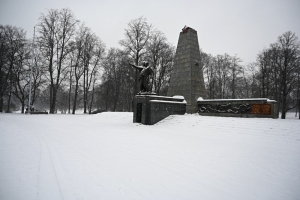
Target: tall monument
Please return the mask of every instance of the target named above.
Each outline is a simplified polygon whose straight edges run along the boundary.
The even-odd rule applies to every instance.
[[[169,87],[168,92],[168,96],[180,95],[184,96],[187,103],[186,112],[189,113],[197,113],[197,99],[200,97],[206,97],[205,85],[204,84],[203,72],[200,61],[200,53],[197,34],[197,31],[189,27],[185,26],[180,33],[177,47],[175,56],[173,69],[171,73]]]

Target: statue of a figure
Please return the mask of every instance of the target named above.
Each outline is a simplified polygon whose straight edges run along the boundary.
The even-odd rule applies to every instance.
[[[142,62],[142,66],[137,66],[133,64],[129,63],[130,65],[138,70],[139,70],[140,73],[138,78],[140,89],[139,93],[150,92],[151,92],[150,80],[150,76],[153,72],[152,68],[150,67],[148,62],[144,61]]]

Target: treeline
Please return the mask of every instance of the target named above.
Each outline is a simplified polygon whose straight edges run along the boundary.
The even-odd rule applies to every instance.
[[[26,33],[23,29],[8,25],[0,25],[0,112],[8,112],[21,109],[22,114],[28,105],[30,82],[30,74],[32,74],[31,99],[31,107],[38,109],[46,109],[53,113],[60,111],[66,113],[74,113],[79,109],[83,109],[84,113],[90,113],[94,110],[113,111],[131,111],[133,98],[138,91],[137,85],[138,77],[137,71],[128,65],[128,62],[139,66],[143,60],[147,60],[153,68],[154,72],[151,78],[152,91],[160,95],[166,95],[176,47],[169,43],[163,33],[157,30],[142,17],[130,21],[124,32],[124,38],[119,41],[121,48],[106,48],[104,42],[89,28],[75,17],[70,9],[51,9],[45,14],[40,15],[39,22],[36,26],[36,35],[31,39],[26,39]],[[201,62],[206,84],[207,98],[213,99],[220,98],[267,98],[277,100],[284,119],[288,110],[295,109],[299,101],[300,69],[300,47],[299,40],[293,32],[286,32],[273,44],[259,52],[255,62],[242,66],[242,60],[236,55],[232,56],[227,54],[214,56],[201,51]]]
[[[159,94],[165,94],[167,87],[174,54],[174,47],[167,40],[163,33],[157,30],[143,17],[132,20],[125,31],[125,38],[119,42],[123,49],[114,48],[106,49],[105,45],[97,35],[83,23],[76,19],[71,10],[67,9],[51,9],[45,14],[40,14],[39,23],[35,26],[36,34],[33,39],[26,39],[26,33],[23,29],[8,25],[0,25],[0,96],[0,112],[9,112],[20,109],[23,114],[28,104],[30,85],[30,78],[32,83],[31,90],[32,97],[30,107],[37,109],[46,109],[55,114],[58,110],[65,113],[74,113],[79,109],[83,109],[84,113],[90,113],[94,110],[127,111],[132,110],[132,100],[137,91],[137,72],[127,64],[129,63],[140,64],[143,60],[147,60],[155,68],[152,80],[152,90]]]
[[[227,54],[214,56],[205,53],[201,53],[202,62],[205,79],[207,94],[208,98],[213,99],[260,98],[267,98],[275,100],[278,102],[280,112],[282,113],[281,118],[285,119],[287,111],[299,108],[299,102],[300,96],[299,92],[300,80],[300,44],[298,39],[295,34],[289,31],[278,37],[277,41],[261,51],[258,54],[256,62],[251,63],[245,66],[241,65],[241,59],[236,56],[231,56]]]

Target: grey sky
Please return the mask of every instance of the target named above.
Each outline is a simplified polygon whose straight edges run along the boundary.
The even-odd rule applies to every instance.
[[[255,60],[257,55],[263,48],[276,41],[278,36],[287,31],[295,32],[298,37],[300,37],[300,0],[222,0],[154,0],[150,1],[146,0],[0,0],[0,24],[6,25],[7,24],[23,28],[27,31],[27,37],[31,39],[33,32],[33,27],[38,23],[38,19],[41,13],[46,13],[47,9],[56,8],[70,8],[74,13],[76,18],[81,21],[85,22],[88,27],[99,36],[108,48],[113,47],[120,47],[118,43],[124,36],[124,30],[129,22],[133,19],[143,16],[147,18],[148,23],[152,24],[156,29],[162,31],[166,36],[169,42],[176,46],[181,29],[186,25],[197,30],[200,48],[205,52],[214,55],[227,53],[231,55],[237,54],[246,64]]]

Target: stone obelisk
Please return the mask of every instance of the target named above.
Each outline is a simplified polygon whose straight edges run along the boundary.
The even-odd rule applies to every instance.
[[[177,47],[175,56],[174,63],[170,78],[170,82],[168,92],[168,96],[172,96],[179,95],[183,96],[187,102],[186,113],[197,113],[197,99],[200,97],[206,98],[206,94],[204,82],[202,66],[200,62],[200,51],[198,42],[197,31],[189,27],[185,26],[180,33]]]

